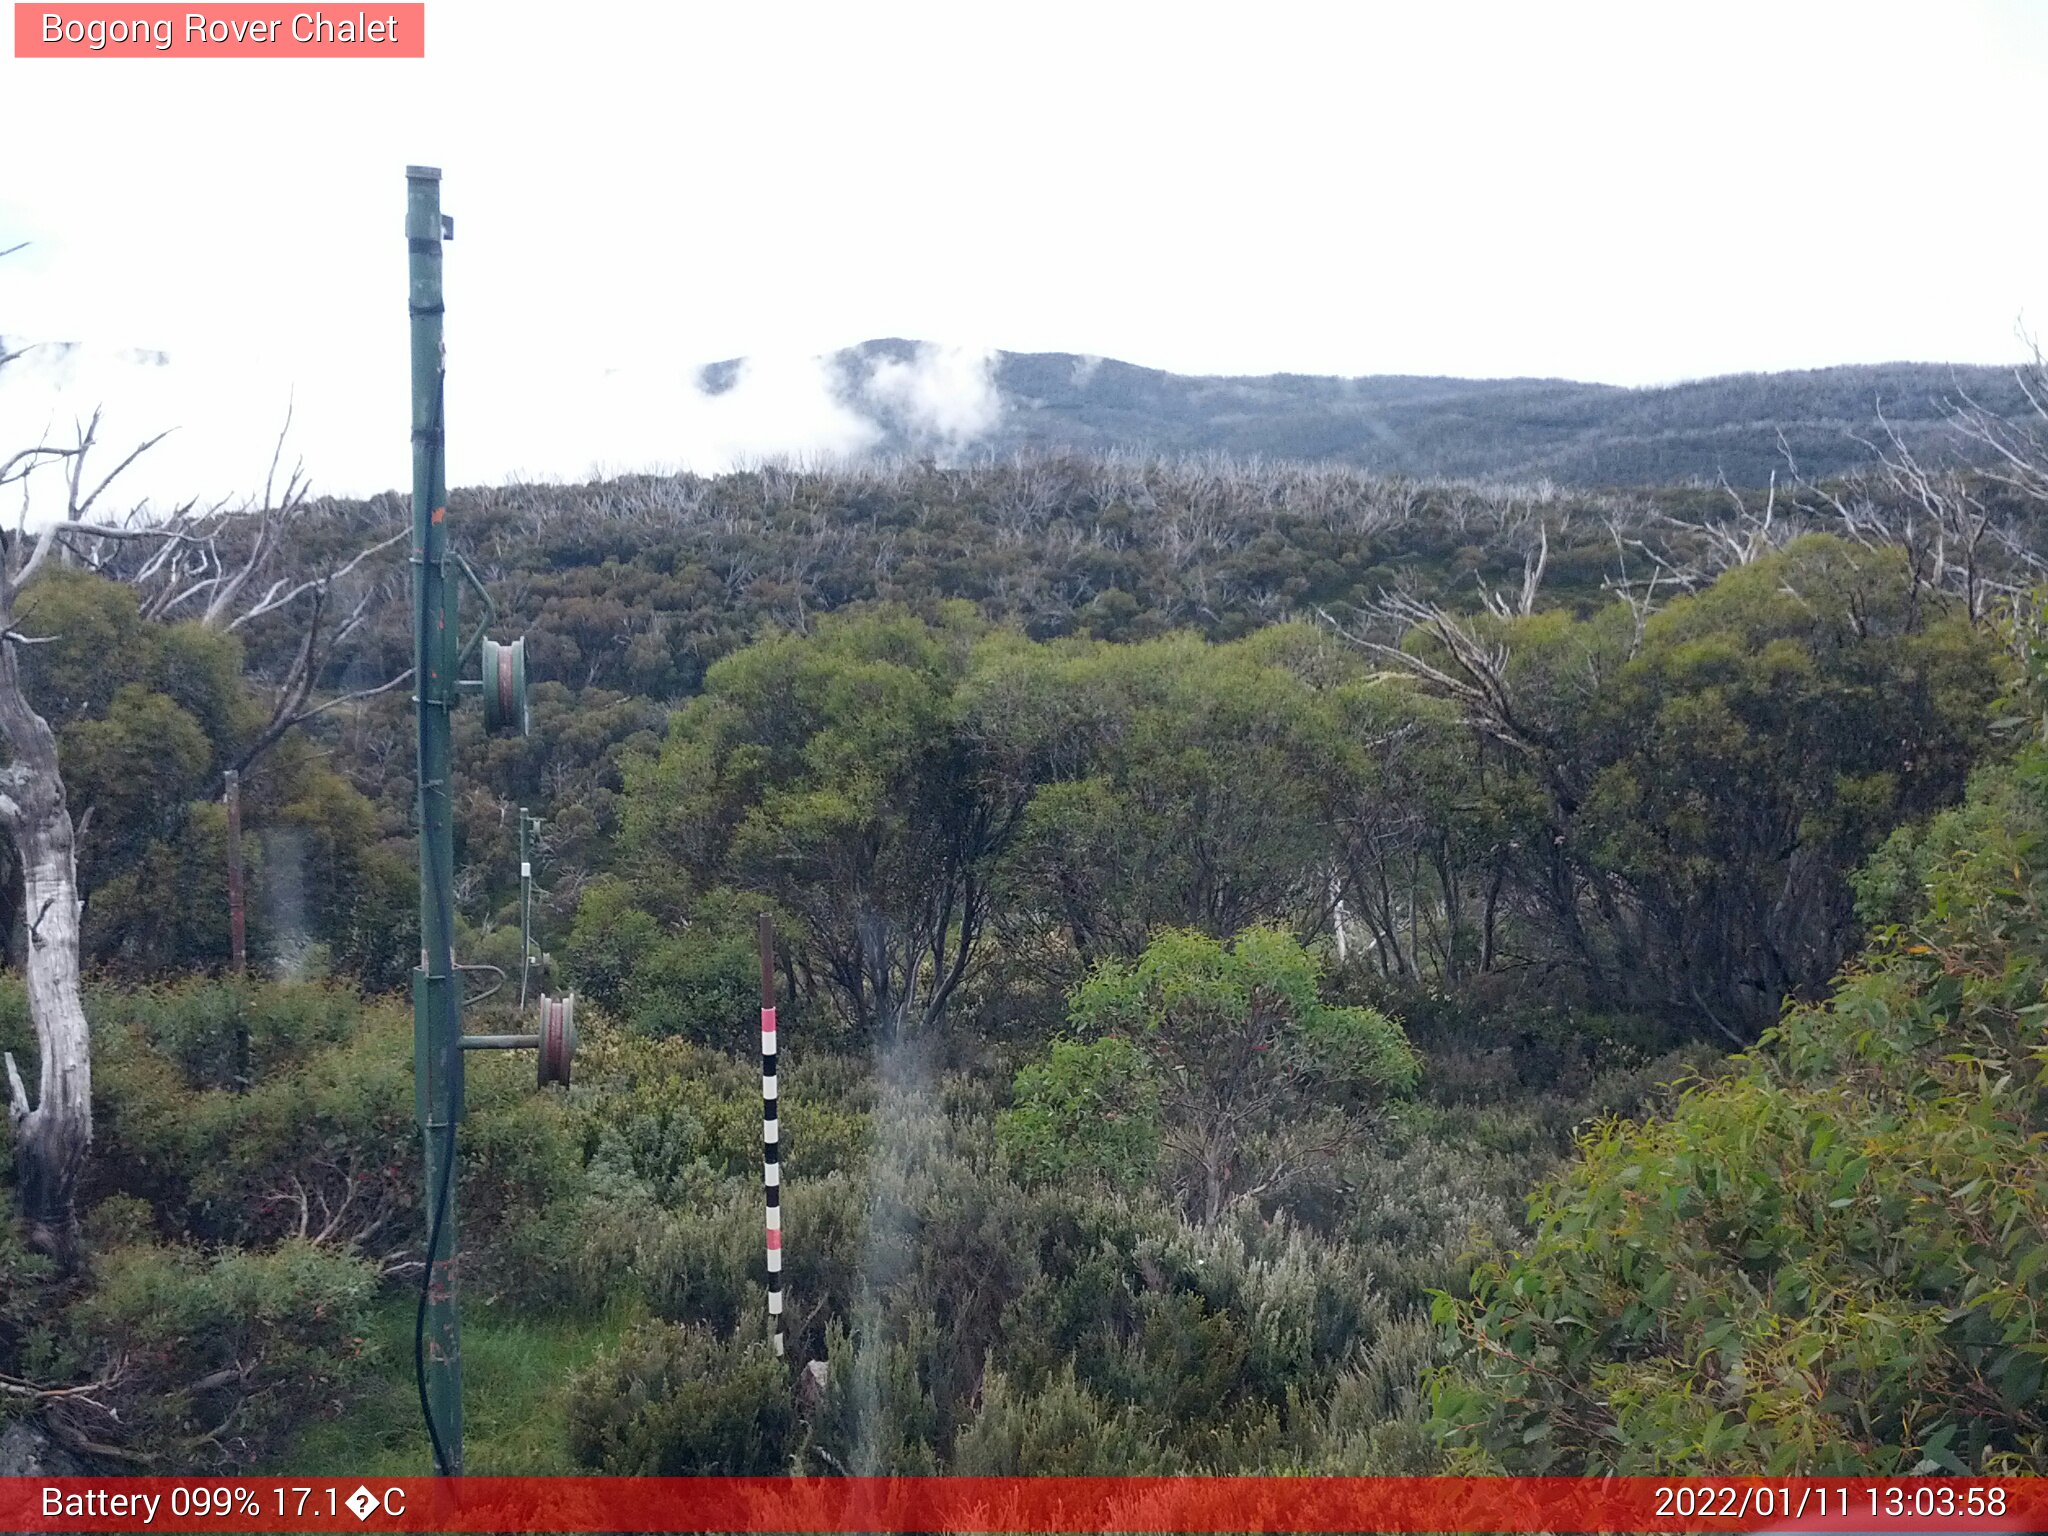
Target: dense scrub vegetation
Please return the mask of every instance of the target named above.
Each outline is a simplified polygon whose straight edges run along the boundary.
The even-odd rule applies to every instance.
[[[1868,912],[1885,922],[1824,1003],[1793,1010],[1726,1078],[1690,1089],[1667,1116],[1644,1124],[1606,1122],[1584,1141],[1579,1162],[1536,1197],[1532,1244],[1481,1269],[1468,1304],[1445,1298],[1437,1310],[1462,1363],[1441,1385],[1439,1414],[1479,1464],[1515,1470],[1651,1472],[1703,1466],[1761,1471],[2037,1472],[2048,1458],[2041,1309],[2048,1296],[2048,1165],[2042,1133],[2048,1060],[2043,979],[2048,950],[2043,808],[2048,756],[2038,747],[1978,778],[1966,805],[1894,837],[1860,881]]]
[[[2028,573],[2033,524],[1997,486],[1966,487],[1985,519],[1967,559],[1870,484],[1796,487],[1769,503],[1687,490],[1599,499],[1380,482],[1341,472],[1079,462],[476,492],[453,512],[505,610],[532,628],[534,735],[494,742],[457,717],[463,958],[516,965],[516,807],[538,810],[547,968],[586,1003],[575,1089],[533,1097],[528,1064],[472,1061],[461,1201],[471,1327],[558,1330],[575,1368],[549,1400],[560,1470],[1001,1472],[2037,1466],[2039,1194],[2038,748],[2011,749],[2038,709],[2004,599]],[[143,617],[134,588],[70,567],[41,574],[21,610],[51,641],[26,652],[82,816],[97,1097],[85,1263],[68,1275],[0,1238],[0,1412],[27,1411],[88,1462],[290,1466],[351,1418],[408,1412],[391,1319],[417,1281],[421,1232],[404,976],[415,941],[403,693],[358,700],[286,736],[244,779],[255,979],[228,976],[218,773],[245,752],[291,638],[259,623],[231,635]],[[769,1353],[761,1303],[754,917],[767,910],[781,930],[789,1359]],[[403,618],[387,606],[329,687],[364,686],[404,666]],[[369,503],[309,513],[304,558],[361,545],[392,508]],[[0,991],[0,1046],[32,1054],[17,994]],[[511,988],[471,1013],[509,1029]]]

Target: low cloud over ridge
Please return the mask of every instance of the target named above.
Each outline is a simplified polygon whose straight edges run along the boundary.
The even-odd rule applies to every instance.
[[[477,337],[468,349],[450,347],[450,479],[457,484],[564,481],[630,472],[719,472],[769,461],[842,462],[884,451],[957,458],[999,425],[1004,409],[993,350],[924,343],[872,344],[827,355],[765,354],[703,366],[656,359],[611,366],[518,354]],[[394,369],[324,368],[302,379],[276,366],[188,347],[165,352],[44,342],[0,373],[0,441],[69,441],[75,425],[103,407],[107,468],[134,442],[170,428],[173,435],[123,475],[114,507],[237,499],[257,487],[289,407],[294,414],[286,461],[302,458],[317,492],[358,495],[405,486],[408,471],[401,376]],[[38,491],[34,515],[49,515],[62,489],[52,473]],[[524,387],[504,389],[507,378],[524,378]]]

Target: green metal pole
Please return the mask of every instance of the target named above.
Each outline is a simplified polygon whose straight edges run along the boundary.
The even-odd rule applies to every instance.
[[[451,711],[457,697],[457,585],[447,580],[442,257],[443,228],[438,168],[407,167],[414,521],[413,568],[421,885],[421,965],[414,975],[416,1110],[424,1141],[429,1254],[420,1345],[423,1400],[439,1475],[462,1473],[461,1361],[456,1289],[455,1132],[463,1097],[459,978],[453,966],[453,858],[451,774]]]

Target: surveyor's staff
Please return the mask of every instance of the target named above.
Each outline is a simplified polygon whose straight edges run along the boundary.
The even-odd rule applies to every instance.
[[[781,1277],[783,1237],[781,1220],[777,1064],[778,1044],[772,922],[765,912],[759,918],[759,944],[761,971],[761,1033],[767,1309],[774,1352],[779,1356],[785,1351],[782,1327],[783,1297]]]

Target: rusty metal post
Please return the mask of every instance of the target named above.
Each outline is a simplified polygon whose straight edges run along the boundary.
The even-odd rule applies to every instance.
[[[246,973],[246,933],[239,772],[232,769],[226,771],[224,796],[227,818],[227,862],[232,974],[239,979]],[[232,1092],[245,1093],[252,1085],[252,1053],[247,1014],[248,998],[238,989],[235,997],[234,1050]]]
[[[225,772],[225,801],[227,817],[227,868],[232,972],[239,976],[246,971],[246,929],[242,853],[242,827],[238,771],[231,769]]]

